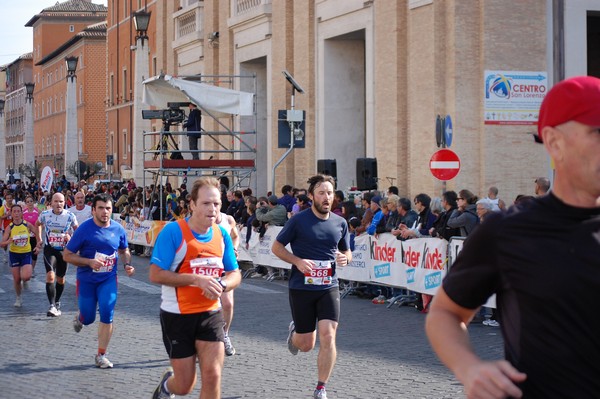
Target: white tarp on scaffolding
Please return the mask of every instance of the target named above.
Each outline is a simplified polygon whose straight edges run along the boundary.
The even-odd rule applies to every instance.
[[[166,75],[152,77],[143,82],[143,103],[160,108],[166,108],[168,102],[193,102],[203,109],[207,110],[216,116],[222,116],[231,114],[244,116],[253,115],[253,94],[229,89],[174,77]]]

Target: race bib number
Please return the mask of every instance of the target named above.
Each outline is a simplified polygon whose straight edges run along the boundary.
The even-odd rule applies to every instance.
[[[190,260],[190,267],[193,274],[197,274],[211,277],[218,278],[223,274],[224,268],[221,258],[213,257],[215,258],[198,258]]]
[[[311,272],[305,274],[305,284],[310,285],[329,285],[332,283],[333,271],[332,267],[333,261],[314,261],[314,265]]]
[[[13,236],[13,245],[17,247],[26,247],[29,242],[29,236],[27,235],[16,235],[18,236]]]
[[[65,241],[66,235],[65,233],[49,232],[48,237],[48,244],[52,247],[58,250],[63,250],[65,246]]]
[[[104,264],[97,270],[93,270],[93,272],[100,273],[104,273],[111,272],[116,264],[117,260],[117,256],[115,252],[111,255],[107,255],[99,252],[95,252],[95,258]]]

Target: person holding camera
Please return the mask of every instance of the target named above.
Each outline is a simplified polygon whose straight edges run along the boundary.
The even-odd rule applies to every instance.
[[[189,111],[188,118],[184,125],[188,132],[187,134],[189,142],[189,147],[192,152],[192,160],[199,160],[198,146],[198,142],[201,136],[201,114],[197,107],[195,103],[189,102]]]

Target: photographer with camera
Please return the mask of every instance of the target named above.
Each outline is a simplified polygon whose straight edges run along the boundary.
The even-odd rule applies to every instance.
[[[189,147],[192,152],[192,160],[199,160],[198,146],[198,142],[201,136],[201,114],[199,109],[198,111],[196,104],[189,102],[189,113],[188,118],[184,125],[188,132],[187,134],[189,142]]]

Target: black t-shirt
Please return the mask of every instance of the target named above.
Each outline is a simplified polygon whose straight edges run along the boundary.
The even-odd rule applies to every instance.
[[[519,209],[513,208],[506,214],[492,214],[466,241],[464,247],[443,283],[444,289],[451,299],[461,306],[472,309],[484,304],[488,297],[495,293],[505,345],[505,357],[519,370],[527,374],[527,380],[521,385],[525,398],[596,398],[600,393],[600,319],[595,311],[600,301],[600,208],[586,209],[567,206],[553,194],[534,200]]]

